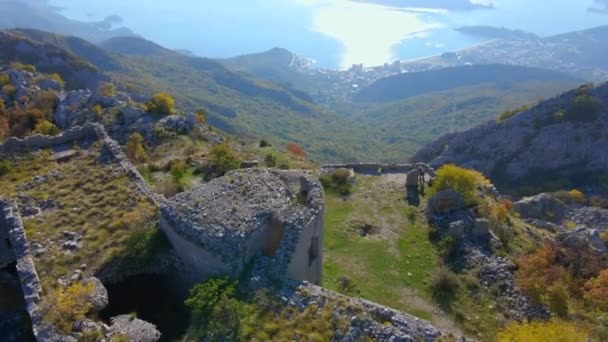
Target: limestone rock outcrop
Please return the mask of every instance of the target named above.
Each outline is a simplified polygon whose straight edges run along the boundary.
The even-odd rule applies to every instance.
[[[550,181],[554,178],[577,179],[587,181],[592,180],[583,176],[602,172],[608,168],[608,151],[597,146],[608,146],[608,116],[606,111],[608,100],[608,83],[594,88],[583,88],[570,91],[552,99],[545,101],[502,122],[492,121],[462,133],[446,136],[420,150],[411,160],[418,162],[428,162],[435,167],[450,163],[477,170],[488,176],[499,186],[508,187],[515,185],[537,185],[542,181]],[[583,118],[577,113],[570,118],[563,116],[574,106],[575,100],[581,94],[585,94],[594,99],[599,107],[596,117]],[[581,110],[584,114],[589,111]]]

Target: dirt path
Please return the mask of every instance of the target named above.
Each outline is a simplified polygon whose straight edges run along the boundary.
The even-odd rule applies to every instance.
[[[454,321],[442,310],[424,299],[412,289],[406,288],[402,288],[401,291],[406,303],[413,309],[428,312],[432,314],[431,323],[438,329],[447,334],[451,333],[457,337],[464,336],[464,334]]]

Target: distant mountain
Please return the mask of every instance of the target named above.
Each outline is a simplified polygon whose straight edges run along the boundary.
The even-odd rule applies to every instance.
[[[603,147],[608,145],[608,83],[595,87],[584,86],[570,91],[525,110],[515,111],[502,116],[503,121],[492,121],[459,134],[448,135],[428,145],[417,153],[412,160],[429,162],[436,166],[448,163],[453,163],[478,170],[491,177],[496,184],[513,192],[516,188],[521,192],[530,194],[539,191],[590,187],[595,186],[605,187],[608,164],[608,151]]]
[[[428,71],[405,73],[381,79],[377,81],[370,86],[362,89],[354,96],[355,100],[369,102],[387,102],[405,99],[415,96],[438,91],[442,91],[462,87],[483,84],[504,84],[536,81],[548,82],[574,81],[574,77],[561,73],[547,70],[524,67],[493,64],[491,65],[478,65],[454,67]]]
[[[121,37],[114,37],[100,43],[99,46],[109,51],[121,54],[127,55],[152,57],[156,56],[175,57],[181,53],[167,49],[153,42],[139,37],[131,36]]]
[[[99,42],[115,36],[124,36],[135,35],[130,29],[123,27],[115,29],[113,27],[119,18],[115,16],[109,17],[106,20],[98,22],[83,22],[69,19],[59,13],[57,8],[50,6],[47,1],[0,0],[0,29],[29,28],[41,30],[64,35],[77,35],[80,37],[93,42]]]
[[[608,53],[608,25],[597,28],[545,38],[532,38],[520,37],[504,39],[498,39],[466,49],[433,57],[403,63],[402,67],[406,70],[415,70],[473,64],[488,64],[497,63],[550,69],[556,71],[568,73],[576,77],[594,81],[604,81],[608,79],[608,61],[605,57]]]

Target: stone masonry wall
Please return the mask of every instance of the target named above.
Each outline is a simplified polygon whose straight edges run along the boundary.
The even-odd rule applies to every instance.
[[[399,173],[400,174],[407,173],[413,170],[420,168],[426,173],[430,174],[434,174],[434,170],[428,165],[423,163],[409,164],[399,164],[377,163],[347,163],[343,164],[329,164],[321,166],[321,170],[323,173],[338,169],[352,169],[355,173],[372,175],[389,174]]]
[[[26,305],[26,309],[32,320],[34,336],[38,336],[41,320],[37,305],[42,291],[39,279],[32,259],[29,253],[29,245],[22,222],[17,209],[13,205],[6,201],[0,199],[0,210],[2,215],[0,218],[0,229],[5,229],[8,233],[8,237],[11,243],[17,264],[16,266],[22,289]]]

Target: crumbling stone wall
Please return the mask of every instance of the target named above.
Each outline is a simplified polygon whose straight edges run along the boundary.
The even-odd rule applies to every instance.
[[[27,240],[23,224],[17,210],[9,202],[0,199],[0,229],[6,232],[9,239],[16,264],[17,273],[20,281],[26,305],[26,309],[30,316],[32,321],[34,335],[38,336],[41,320],[37,305],[42,291],[39,279],[32,259],[29,253],[29,244]]]
[[[409,164],[400,164],[378,163],[347,163],[345,164],[331,164],[323,165],[321,169],[322,172],[328,172],[337,169],[352,169],[355,173],[371,175],[392,174],[398,173],[401,174],[405,174],[413,170],[422,169],[426,174],[435,175],[435,170],[428,165],[423,163]]]

